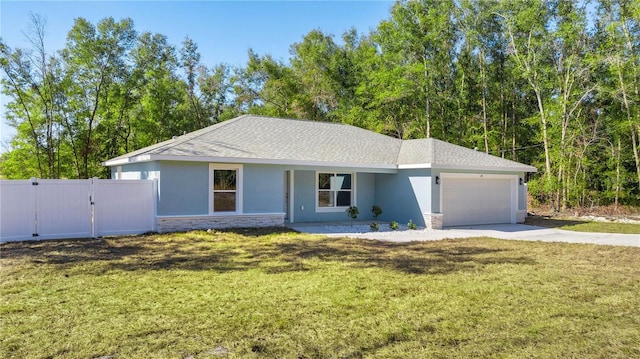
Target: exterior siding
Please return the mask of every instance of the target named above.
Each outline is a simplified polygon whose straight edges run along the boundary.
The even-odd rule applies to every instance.
[[[160,166],[161,176],[159,184],[158,205],[158,215],[162,216],[167,215],[204,215],[209,213],[209,184],[208,163],[188,162],[181,162],[161,161]]]
[[[209,163],[187,162],[161,162],[162,177],[160,183],[160,192],[158,208],[158,215],[204,215],[209,214]],[[284,199],[283,184],[283,178],[284,168],[279,166],[253,165],[244,164],[243,169],[243,213],[281,213]]]
[[[137,180],[139,179],[144,180],[151,179],[155,179],[159,178],[159,168],[157,162],[146,162],[142,163],[137,163],[111,167],[111,178],[118,179],[128,179]],[[119,174],[118,168],[121,169]]]
[[[334,221],[346,221],[350,220],[345,211],[341,210],[336,212],[327,212],[317,213],[315,208],[316,200],[316,171],[302,170],[296,170],[294,173],[294,204],[292,210],[295,222],[311,222]],[[359,209],[360,214],[357,220],[368,220],[372,219],[370,208],[373,206],[375,197],[375,175],[370,173],[356,173],[356,195],[355,204]],[[334,169],[323,169],[321,170],[330,172]],[[336,172],[348,172],[343,170]]]
[[[380,219],[386,221],[396,221],[402,223],[407,223],[410,219],[419,226],[425,226],[423,214],[431,212],[431,169],[410,169],[406,170],[401,170],[396,174],[376,174],[375,179],[376,188],[375,195],[376,203],[384,209]]]
[[[373,205],[381,205],[376,202],[376,175],[371,173],[357,173],[357,205],[360,214],[356,220],[373,220],[371,209]],[[350,220],[350,218],[344,213],[343,215],[345,219]]]
[[[527,209],[527,195],[528,189],[527,185],[523,184],[522,186],[518,185],[518,210],[521,211],[526,211]],[[519,178],[521,178],[524,180],[525,177],[523,173],[519,173]]]
[[[463,171],[435,169],[402,169],[395,173],[378,173],[360,172],[356,173],[355,202],[360,211],[359,220],[372,220],[371,206],[380,205],[384,211],[379,220],[406,223],[411,220],[419,226],[431,226],[432,217],[437,221],[441,213],[440,202],[440,185],[435,184],[435,177],[445,173],[478,173],[482,171]],[[282,214],[285,199],[284,174],[286,170],[293,170],[293,205],[290,209],[294,222],[348,221],[349,217],[341,210],[334,212],[316,212],[316,169],[308,167],[248,164],[243,164],[243,213],[247,215],[259,214],[278,215]],[[160,162],[138,163],[112,167],[112,176],[125,179],[158,179],[158,195],[157,216],[209,216],[209,163],[197,162],[158,161]],[[517,185],[518,221],[526,212],[526,186]],[[516,175],[520,178],[525,178],[524,173],[485,171],[481,173]],[[349,172],[343,168],[323,168],[322,171]]]
[[[245,164],[243,167],[243,175],[244,181],[243,192],[243,209],[244,213],[282,213],[284,201],[284,176],[285,168],[280,166],[259,165]]]

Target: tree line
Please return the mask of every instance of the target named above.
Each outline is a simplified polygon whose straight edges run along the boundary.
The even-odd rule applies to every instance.
[[[80,178],[109,176],[101,161],[246,113],[322,121],[342,122],[403,139],[433,137],[505,158],[535,165],[540,170],[528,180],[533,199],[560,208],[613,204],[640,205],[640,0],[601,0],[591,3],[564,1],[421,0],[397,2],[375,29],[363,34],[351,29],[338,37],[314,29],[290,47],[290,58],[285,61],[249,50],[246,65],[202,64],[197,44],[188,37],[178,46],[168,43],[165,35],[136,31],[132,20],[106,18],[94,24],[78,17],[68,34],[64,49],[50,54],[44,40],[45,20],[34,14],[30,26],[30,48],[13,49],[1,41],[2,90],[9,100],[5,114],[8,124],[17,130],[8,152],[2,155],[0,169],[4,178]]]

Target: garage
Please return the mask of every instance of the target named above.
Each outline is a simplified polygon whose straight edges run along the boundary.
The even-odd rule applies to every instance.
[[[516,197],[517,176],[505,175],[471,174],[441,174],[441,202],[443,217],[443,226],[456,226],[480,224],[515,223]]]

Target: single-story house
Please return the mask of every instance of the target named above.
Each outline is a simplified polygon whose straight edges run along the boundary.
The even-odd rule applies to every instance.
[[[371,207],[376,204],[384,209],[379,220],[406,223],[411,220],[417,225],[432,228],[461,225],[523,222],[526,215],[526,173],[537,171],[533,167],[431,138],[402,140],[344,124],[244,115],[107,161],[113,179],[158,179],[157,212],[158,230],[162,232],[193,229],[258,226],[281,226],[287,223],[337,221],[349,221],[346,210],[349,206],[358,206],[360,214],[358,220],[372,220]]]

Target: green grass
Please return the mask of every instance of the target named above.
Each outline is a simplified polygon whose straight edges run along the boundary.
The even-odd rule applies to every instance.
[[[633,234],[640,234],[640,224],[636,223],[599,222],[593,221],[584,221],[579,219],[558,217],[550,218],[539,216],[529,216],[524,223],[528,224],[552,228],[556,228],[580,232],[614,233]]]
[[[1,245],[0,357],[7,358],[450,358],[454,357],[621,358],[640,357],[640,248],[506,241],[485,238],[401,244],[352,239],[338,239],[284,232],[244,231],[143,236],[101,240],[80,240],[9,243]]]
[[[596,222],[583,222],[581,223],[573,224],[560,227],[563,229],[582,232],[616,233],[633,234],[640,234],[640,224],[630,223]]]

